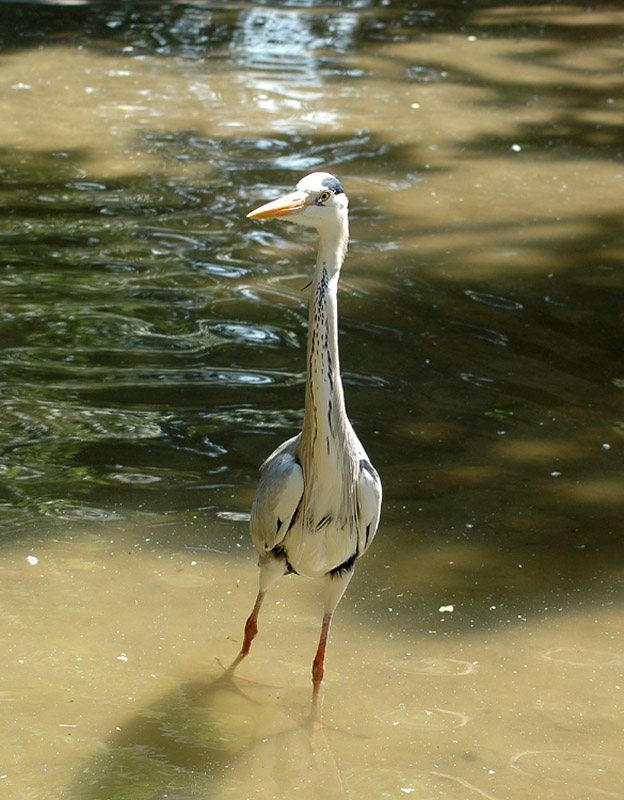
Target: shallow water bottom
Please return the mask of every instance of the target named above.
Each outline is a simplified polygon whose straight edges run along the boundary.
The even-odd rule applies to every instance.
[[[255,596],[256,570],[252,559],[207,551],[136,550],[140,531],[126,532],[111,540],[92,536],[15,548],[3,558],[3,616],[7,629],[1,669],[5,677],[2,698],[12,734],[3,745],[2,783],[5,797],[129,798],[264,797],[386,797],[514,799],[532,794],[544,798],[624,798],[624,759],[621,752],[622,678],[624,658],[619,647],[621,609],[615,604],[544,608],[538,616],[453,632],[449,623],[462,609],[442,606],[435,629],[426,629],[424,608],[393,610],[386,599],[393,595],[392,577],[372,595],[362,597],[357,575],[337,614],[329,648],[324,700],[325,728],[313,734],[307,723],[311,693],[310,670],[321,616],[320,584],[287,578],[270,595],[260,620],[260,633],[234,685],[221,681],[222,666],[236,655],[244,621]]]

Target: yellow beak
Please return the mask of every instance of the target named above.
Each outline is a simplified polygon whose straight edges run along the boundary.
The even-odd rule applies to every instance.
[[[295,214],[302,210],[309,202],[308,195],[304,192],[296,191],[267,203],[249,212],[246,216],[251,219],[266,219],[284,217]]]

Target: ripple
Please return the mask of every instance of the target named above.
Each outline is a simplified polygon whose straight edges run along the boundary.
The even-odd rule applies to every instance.
[[[391,382],[380,376],[372,374],[357,373],[347,370],[343,370],[343,380],[346,385],[361,387],[377,387],[384,388],[389,386]]]
[[[493,329],[482,327],[476,325],[465,323],[455,323],[462,331],[466,331],[470,336],[497,346],[506,347],[509,345],[509,337],[502,333]]]
[[[281,340],[280,332],[276,329],[265,326],[261,326],[239,323],[224,323],[211,326],[211,330],[223,336],[247,343],[274,344],[279,344]]]
[[[577,786],[605,797],[624,798],[624,791],[616,791],[616,787],[621,786],[624,766],[624,759],[616,757],[579,751],[554,750],[527,750],[513,756],[510,762],[511,767],[533,778],[564,784],[572,789]]]
[[[145,230],[144,228],[141,235],[146,239],[153,239],[158,243],[158,247],[167,250],[177,250],[185,248],[197,249],[198,250],[202,248],[204,243],[202,237],[182,233],[166,229],[161,230],[157,229]]]
[[[222,519],[239,522],[249,522],[250,518],[250,513],[244,512],[218,511],[216,516]]]
[[[164,386],[191,387],[195,389],[205,386],[233,387],[243,385],[271,385],[289,386],[302,382],[303,378],[300,373],[292,373],[281,370],[258,370],[238,368],[218,368],[210,367],[194,369],[184,369],[179,367],[146,369],[130,366],[126,368],[98,367],[83,367],[65,364],[52,363],[45,366],[20,364],[20,373],[22,380],[31,386],[41,383],[45,378],[47,391],[67,392],[70,386],[72,392],[79,391],[105,390],[110,393],[115,390],[133,389],[138,390],[157,389]],[[11,379],[17,375],[17,365],[11,375]],[[94,415],[98,409],[92,409]]]
[[[159,348],[178,349],[187,344],[186,339],[192,335],[192,346],[197,347],[197,330],[181,331],[177,318],[159,320],[157,325],[153,320],[147,321],[138,316],[134,317],[118,313],[111,306],[106,313],[90,309],[80,313],[72,312],[67,315],[38,311],[34,320],[32,310],[24,310],[14,314],[12,321],[15,327],[28,329],[28,336],[23,346],[15,346],[3,352],[3,359],[8,363],[50,365],[60,362],[78,369],[87,367],[103,359],[108,367],[113,354],[127,354],[154,348],[156,344]],[[166,329],[167,325],[176,327],[170,331]]]
[[[442,675],[447,675],[451,677],[455,677],[470,674],[476,671],[476,665],[464,660],[445,658],[423,657],[415,657],[409,654],[405,657],[387,662],[387,665],[398,671],[411,674]]]
[[[81,408],[62,402],[37,402],[33,399],[23,400],[17,398],[6,401],[3,406],[4,427],[11,429],[11,440],[13,445],[58,438],[69,440],[91,441],[110,438],[132,440],[157,438],[162,434],[161,419],[158,413],[144,411],[138,412],[125,409],[121,410],[106,408]]]
[[[440,729],[452,727],[457,728],[463,727],[469,722],[469,717],[463,713],[444,709],[436,708],[429,710],[401,704],[381,715],[376,715],[377,719],[390,725],[410,728],[427,729]]]
[[[145,486],[150,484],[162,482],[164,476],[160,475],[150,474],[135,472],[117,472],[109,474],[109,479],[116,482],[125,484]]]
[[[442,782],[450,781],[455,783],[464,788],[461,795],[462,798],[468,798],[469,795],[466,794],[466,790],[472,794],[473,792],[487,800],[498,800],[498,798],[464,779],[456,775],[447,774],[438,771],[432,770],[430,774],[442,779]],[[446,787],[443,791],[440,787],[440,796],[447,796]]]
[[[520,310],[524,307],[522,304],[516,301],[489,293],[473,291],[474,290],[465,290],[464,294],[471,299],[477,302],[483,303],[492,307],[507,310]]]
[[[206,414],[207,421],[217,421],[223,426],[229,426],[235,428],[239,433],[256,433],[260,430],[283,431],[292,431],[301,427],[303,420],[303,411],[290,409],[279,410],[237,406],[232,408],[222,408]]]
[[[495,384],[494,380],[491,378],[474,374],[470,372],[460,372],[460,378],[465,381],[480,388],[493,388]]]
[[[123,515],[109,509],[99,508],[66,500],[53,500],[44,502],[39,505],[39,510],[43,515],[66,521],[73,521],[77,520],[86,521],[101,521],[114,519],[119,520],[123,519]]]
[[[12,460],[10,460],[0,465],[0,477],[8,478],[12,481],[20,481],[39,480],[45,476],[45,471],[39,468],[34,468]]]
[[[65,184],[67,188],[76,190],[80,192],[90,192],[88,193],[106,191],[108,187],[104,184],[91,181],[70,181]]]
[[[594,668],[615,665],[620,666],[624,666],[624,655],[601,650],[592,650],[573,647],[563,647],[561,648],[554,648],[543,651],[538,654],[544,660],[568,664],[568,665]]]
[[[251,268],[247,266],[237,266],[230,264],[220,264],[212,262],[205,262],[197,260],[193,262],[193,267],[202,273],[222,278],[239,279],[251,273]]]

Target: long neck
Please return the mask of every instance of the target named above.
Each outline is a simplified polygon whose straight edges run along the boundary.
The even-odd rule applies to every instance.
[[[345,216],[338,229],[328,232],[321,232],[317,262],[312,282],[309,309],[309,325],[306,369],[307,373],[304,423],[302,435],[302,449],[306,460],[329,458],[336,438],[348,427],[340,370],[338,344],[337,293],[339,276],[346,249],[348,234],[348,224]]]

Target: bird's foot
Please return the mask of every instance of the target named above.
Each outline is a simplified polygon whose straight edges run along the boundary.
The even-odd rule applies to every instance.
[[[251,686],[270,689],[277,689],[281,687],[250,679],[235,674],[235,671],[242,659],[239,654],[229,667],[225,667],[218,657],[216,661],[223,670],[222,674],[216,681],[220,683],[236,692],[252,702],[257,704],[258,702],[240,687],[239,682],[243,682]]]
[[[358,734],[335,725],[326,721],[323,715],[323,695],[320,689],[320,685],[315,684],[312,697],[311,710],[305,721],[305,725],[310,728],[310,735],[313,740],[327,730],[337,732],[355,738],[367,738],[362,735]]]

